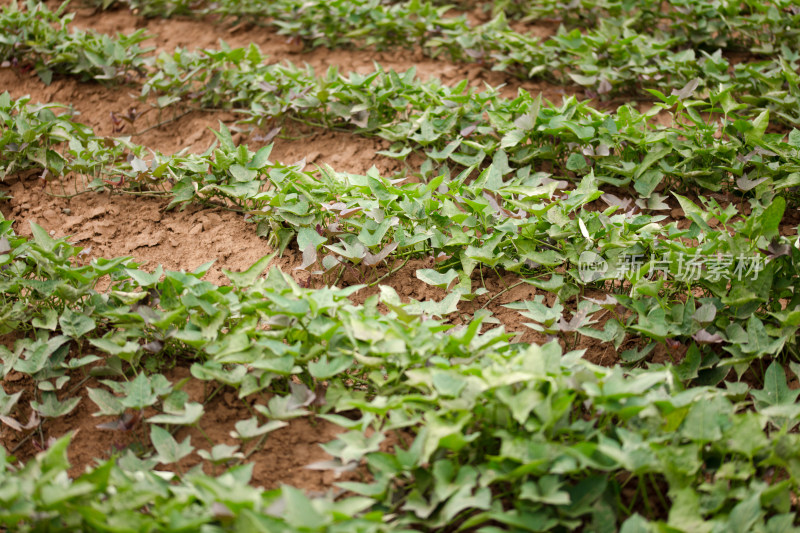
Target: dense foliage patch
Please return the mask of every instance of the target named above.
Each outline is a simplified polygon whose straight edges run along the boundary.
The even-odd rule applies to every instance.
[[[481,26],[430,2],[296,2],[136,2],[122,2],[144,16],[219,15],[223,20],[258,21],[313,46],[421,46],[426,53],[584,87],[587,96],[635,95],[655,100],[649,112],[628,103],[609,113],[573,96],[556,105],[523,91],[504,99],[495,87],[476,92],[466,80],[452,87],[379,67],[365,75],[271,63],[256,46],[151,55],[142,32],[114,37],[69,29],[71,15],[36,2],[14,3],[0,11],[0,60],[21,71],[34,69],[46,84],[56,75],[132,86],[161,116],[176,117],[192,108],[235,110],[240,128],[259,127],[272,139],[292,123],[379,137],[392,143],[382,154],[408,163],[400,174],[384,177],[374,168],[361,175],[271,161],[271,145],[252,151],[220,123],[216,143],[203,154],[164,154],[133,142],[131,136],[105,137],[73,119],[68,107],[0,94],[0,179],[37,177],[48,193],[66,197],[94,190],[162,197],[176,210],[191,204],[224,206],[247,217],[278,254],[293,246],[303,253],[302,268],[323,281],[324,289],[303,288],[264,257],[244,272],[227,272],[228,286],[202,280],[210,264],[191,272],[146,271],[130,257],[86,260],[81,249],[33,224],[31,240],[16,235],[10,221],[0,219],[0,335],[15,335],[0,351],[0,375],[22,374],[34,385],[29,405],[0,387],[0,426],[32,438],[48,420],[70,415],[82,401],[115,420],[108,429],[140,429],[145,441],[71,479],[66,458],[68,435],[23,465],[0,447],[0,524],[13,530],[196,531],[538,531],[583,529],[609,531],[789,531],[795,529],[799,455],[798,356],[800,246],[788,215],[796,209],[800,172],[797,69],[798,11],[790,2],[638,2],[499,2],[483,6],[493,17]],[[250,456],[276,431],[305,416],[339,425],[343,433],[322,447],[332,458],[312,468],[365,473],[361,482],[341,481],[325,495],[312,497],[291,486],[265,492],[252,486]],[[180,427],[201,428],[211,395],[196,403],[160,370],[165,361],[188,365],[193,377],[253,401],[252,417],[235,422],[236,446],[175,439]],[[508,304],[550,341],[541,345],[517,343],[485,308],[456,328],[460,304],[488,295],[482,278],[492,272],[511,273],[540,292],[533,300]],[[420,282],[449,290],[441,301],[405,302],[388,286],[358,306],[349,297],[404,267],[411,258],[430,258],[430,267],[415,271]],[[614,348],[620,363],[610,368],[590,364],[575,347],[584,336]],[[556,16],[564,24],[544,43],[510,27]],[[180,461],[195,452],[218,472],[180,471]],[[335,287],[345,272],[354,273],[362,285]],[[672,361],[656,364],[649,356],[663,349]],[[731,53],[745,51],[749,60],[732,64]]]

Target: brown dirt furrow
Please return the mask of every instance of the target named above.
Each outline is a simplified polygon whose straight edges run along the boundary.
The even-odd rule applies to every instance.
[[[405,170],[417,171],[420,166],[402,162],[376,153],[377,151],[388,150],[391,143],[376,137],[364,137],[355,133],[303,127],[299,128],[289,123],[283,128],[281,137],[272,138],[273,148],[271,155],[271,160],[292,163],[305,160],[306,164],[305,170],[310,171],[328,164],[336,172],[359,174],[363,175],[374,165],[383,176],[390,177]],[[244,140],[253,152],[265,144],[256,132]],[[408,158],[413,161],[413,154]]]
[[[211,17],[201,20],[182,17],[144,19],[125,9],[113,9],[98,13],[93,10],[72,6],[75,15],[73,27],[112,34],[119,32],[129,33],[143,28],[154,37],[143,45],[156,47],[156,52],[172,53],[177,47],[191,49],[218,49],[222,39],[232,47],[245,47],[254,43],[275,62],[289,61],[299,65],[308,64],[321,74],[331,66],[337,66],[342,73],[355,72],[363,73],[372,72],[376,62],[385,68],[402,72],[414,66],[422,79],[439,78],[444,84],[453,85],[467,78],[473,87],[483,88],[486,83],[492,86],[505,85],[501,92],[508,97],[515,97],[520,87],[534,94],[541,92],[544,98],[559,104],[563,95],[583,94],[582,88],[575,86],[564,87],[543,82],[524,81],[501,72],[491,71],[489,67],[476,64],[458,64],[443,58],[432,58],[423,54],[421,50],[402,49],[383,51],[368,49],[331,49],[320,47],[310,51],[304,51],[302,45],[276,33],[272,28],[243,23],[232,27]],[[555,32],[556,26],[525,26],[534,35],[544,39]]]
[[[241,400],[234,389],[224,386],[219,393],[205,403],[203,416],[198,427],[182,427],[174,436],[180,442],[189,437],[196,449],[210,451],[213,445],[226,444],[231,446],[242,445],[240,449],[245,453],[255,450],[246,461],[254,465],[252,485],[274,490],[284,483],[307,490],[332,487],[334,482],[344,480],[335,477],[334,472],[308,469],[307,465],[332,458],[318,445],[332,441],[344,429],[324,420],[306,417],[287,421],[287,425],[268,434],[260,448],[254,449],[259,439],[244,443],[230,435],[238,421],[254,417],[253,404],[265,405],[269,395],[253,395]],[[188,379],[182,389],[188,394],[190,401],[202,403],[218,387],[217,383],[200,381],[192,377],[188,368],[184,366],[178,366],[165,372],[166,377],[173,383]],[[176,466],[183,471],[200,464],[207,474],[218,474],[224,471],[224,466],[215,466],[202,459],[195,451]],[[259,417],[259,423],[265,423],[263,417]]]
[[[30,221],[52,231],[55,237],[72,236],[69,241],[87,249],[91,248],[86,258],[132,256],[149,270],[159,264],[170,270],[191,270],[211,260],[216,261],[205,279],[214,282],[225,282],[226,278],[220,269],[240,270],[248,267],[257,260],[271,251],[266,240],[257,236],[253,225],[246,222],[240,214],[220,209],[204,209],[193,205],[182,211],[164,211],[169,201],[160,198],[138,197],[106,193],[85,193],[69,199],[53,197],[47,194],[35,180],[9,182],[12,201],[0,203],[0,210],[5,218],[15,220],[14,230],[22,236],[31,236]]]
[[[165,110],[162,114],[139,99],[139,88],[134,86],[105,86],[94,82],[82,83],[73,78],[56,77],[49,86],[45,85],[34,72],[23,73],[11,68],[0,68],[0,86],[15,99],[29,95],[31,104],[60,104],[71,106],[76,113],[73,120],[91,127],[97,135],[113,137],[120,136],[131,136],[131,142],[145,145],[166,154],[170,154],[186,148],[191,152],[201,153],[213,143],[215,137],[209,128],[219,129],[219,121],[231,123],[237,119],[233,112],[193,111],[187,114],[177,108]],[[132,111],[139,114],[132,124],[122,121],[117,126],[112,119],[112,113],[118,117],[130,115]],[[163,122],[168,122],[159,127],[154,127]],[[63,112],[56,109],[57,114]]]
[[[234,135],[234,142],[248,144],[253,151],[266,144],[258,131],[250,133],[236,126],[237,115],[232,112],[168,109],[160,113],[138,99],[138,89],[134,87],[105,86],[95,83],[82,83],[74,79],[58,78],[49,86],[44,85],[35,73],[24,74],[9,68],[0,68],[0,86],[8,90],[12,98],[30,96],[31,104],[46,103],[69,105],[76,111],[73,120],[91,127],[97,135],[112,137],[130,136],[132,142],[143,145],[166,154],[171,154],[185,149],[193,153],[200,153],[208,149],[216,139],[212,131],[219,129],[221,121],[233,131],[242,130]],[[281,133],[269,141],[274,144],[272,160],[290,163],[306,159],[308,171],[316,165],[328,164],[338,171],[363,174],[374,165],[385,175],[392,175],[404,169],[403,163],[384,156],[376,155],[377,151],[389,149],[390,143],[381,139],[365,137],[353,133],[298,126],[290,122],[283,126]],[[132,124],[118,118],[119,124],[113,123],[112,113],[117,117],[141,113]]]
[[[127,449],[139,454],[151,448],[149,438],[150,424],[145,420],[159,413],[153,408],[148,408],[140,413],[130,410],[126,413],[127,427],[119,418],[111,416],[95,416],[99,409],[88,396],[87,388],[108,389],[98,378],[91,378],[72,394],[59,392],[60,400],[80,396],[80,401],[71,413],[61,417],[43,420],[41,430],[18,431],[0,422],[0,444],[8,450],[15,450],[14,455],[18,460],[27,461],[55,440],[70,433],[72,437],[67,452],[71,477],[75,478],[99,462],[124,454]],[[287,421],[287,426],[273,430],[257,449],[258,439],[245,443],[240,449],[246,452],[254,451],[245,461],[253,464],[252,485],[274,490],[284,483],[309,491],[332,487],[335,481],[361,480],[365,472],[361,468],[338,476],[334,471],[309,469],[307,465],[332,458],[318,445],[333,441],[344,429],[322,419],[302,418]],[[252,404],[264,404],[269,398],[252,395],[245,399],[239,399],[235,391],[225,386],[211,398],[218,384],[194,379],[187,366],[177,366],[163,371],[169,381],[188,394],[190,401],[204,403],[204,413],[199,426],[177,428],[174,436],[179,443],[188,438],[195,451],[175,465],[155,467],[183,472],[198,465],[209,475],[219,474],[230,465],[214,465],[200,457],[198,450],[210,451],[216,444],[242,445],[240,441],[231,436],[236,422],[253,417]],[[24,425],[32,413],[29,402],[35,399],[35,384],[29,376],[13,372],[3,381],[7,393],[23,392],[12,416]],[[82,381],[82,376],[77,371],[65,388],[68,392]],[[262,416],[258,423],[265,423]]]

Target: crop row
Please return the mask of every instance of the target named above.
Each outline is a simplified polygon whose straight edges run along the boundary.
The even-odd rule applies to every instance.
[[[771,177],[778,190],[796,185],[797,161],[783,134],[766,134],[771,119],[768,108],[753,116],[733,96],[731,86],[709,92],[707,100],[695,100],[696,81],[669,95],[654,93],[662,101],[644,114],[629,105],[622,106],[614,113],[603,112],[571,97],[558,106],[521,91],[515,99],[500,98],[496,90],[474,91],[464,82],[452,88],[435,81],[421,82],[412,69],[402,74],[377,68],[373,73],[342,75],[333,68],[323,75],[289,65],[267,65],[257,48],[196,52],[179,51],[157,58],[158,71],[143,86],[143,95],[161,94],[164,105],[181,101],[205,107],[229,106],[244,115],[244,121],[269,129],[289,117],[324,128],[346,128],[392,141],[393,147],[382,154],[402,160],[414,150],[423,150],[430,162],[422,166],[423,174],[451,173],[441,165],[474,171],[500,158],[503,175],[532,166],[549,166],[554,175],[580,178],[592,172],[599,181],[617,186],[633,186],[642,197],[649,198],[663,183],[673,186],[699,185],[712,191],[737,190],[736,180],[746,176]],[[654,125],[648,120],[661,110],[672,114],[673,124],[667,128]]]
[[[244,114],[244,120],[269,129],[287,117],[326,127],[345,127],[393,141],[394,147],[385,154],[402,160],[414,149],[425,149],[429,162],[422,166],[424,175],[450,174],[449,166],[472,171],[486,166],[486,160],[499,160],[502,172],[523,171],[533,163],[549,165],[553,174],[578,178],[592,172],[600,182],[621,186],[631,186],[646,199],[663,186],[698,185],[711,190],[750,190],[753,183],[782,190],[797,185],[797,159],[781,135],[766,133],[771,117],[795,123],[796,106],[787,104],[790,95],[770,92],[768,98],[746,99],[753,107],[738,101],[732,85],[710,91],[705,101],[692,99],[698,88],[697,80],[668,95],[653,91],[662,102],[644,115],[630,106],[622,106],[613,115],[568,98],[561,106],[543,103],[522,91],[516,99],[503,99],[493,90],[474,92],[463,83],[451,89],[435,81],[420,82],[411,71],[399,74],[378,69],[373,74],[343,76],[333,70],[319,77],[307,69],[266,63],[266,58],[254,47],[233,50],[226,48],[196,54],[180,50],[171,55],[161,54],[150,67],[142,89],[143,99],[155,94],[161,109],[180,102],[210,107],[230,106]],[[91,75],[107,77],[109,68],[145,69],[143,55],[134,49],[129,60],[108,60]],[[673,127],[664,129],[649,124],[648,119],[662,109],[673,112]],[[74,59],[47,63],[68,73],[85,62]],[[43,66],[47,53],[30,50],[13,57],[35,57]],[[111,40],[105,48],[119,50],[120,42]],[[49,20],[46,16],[39,26],[50,29]],[[36,41],[31,35],[24,35],[24,43]]]
[[[417,1],[385,3],[373,0],[323,2],[319,1],[284,0],[266,3],[256,0],[251,2],[219,2],[206,11],[247,21],[266,20],[284,34],[311,44],[332,47],[356,44],[381,48],[419,45],[430,55],[444,54],[456,61],[477,61],[524,78],[536,77],[564,83],[577,83],[599,94],[650,88],[681,87],[696,76],[707,80],[710,88],[724,76],[729,66],[718,51],[746,49],[771,56],[780,52],[789,58],[800,41],[800,32],[796,29],[800,14],[791,2],[778,3],[754,1],[743,7],[738,3],[729,1],[725,7],[700,1],[682,2],[617,2],[597,14],[598,23],[586,31],[561,26],[556,35],[543,41],[512,29],[502,14],[481,25],[471,26],[466,16],[444,16],[450,7],[437,8],[430,3]],[[539,16],[591,13],[589,9],[562,9],[556,13],[554,4],[519,3],[525,9],[541,10]]]
[[[528,21],[560,19],[567,27],[594,27],[607,21],[617,25],[624,25],[637,31],[663,35],[674,41],[676,45],[700,48],[707,50],[748,50],[757,54],[771,54],[783,44],[795,46],[800,36],[797,27],[800,11],[791,0],[769,1],[758,0],[734,1],[727,0],[711,3],[700,0],[670,0],[666,2],[651,0],[632,2],[625,0],[584,0],[568,3],[558,0],[545,0],[537,2],[518,2],[510,0],[492,3],[492,13],[504,12],[507,16]]]
[[[129,258],[80,260],[79,250],[34,224],[32,241],[13,235],[10,222],[0,222],[0,278],[5,316],[10,311],[15,328],[32,333],[10,349],[0,348],[3,376],[14,370],[30,376],[38,386],[31,407],[47,420],[69,414],[82,399],[70,395],[65,385],[76,372],[101,359],[98,355],[68,356],[71,346],[105,357],[97,372],[119,376],[88,392],[102,415],[113,415],[154,407],[158,413],[147,420],[150,442],[138,458],[131,450],[73,480],[66,475],[66,437],[21,468],[4,451],[0,457],[0,523],[13,527],[128,531],[213,525],[216,530],[313,530],[382,531],[457,526],[463,529],[503,526],[525,531],[617,525],[628,531],[664,527],[707,531],[740,527],[777,531],[796,520],[789,495],[797,489],[798,435],[791,431],[800,413],[782,367],[774,362],[766,372],[763,390],[732,382],[726,388],[682,387],[680,372],[670,366],[630,371],[598,367],[581,359],[581,352],[563,353],[557,344],[535,345],[508,344],[502,328],[479,334],[479,319],[458,330],[404,306],[389,288],[357,307],[347,297],[358,288],[305,290],[277,269],[262,277],[269,255],[242,273],[228,273],[232,286],[216,286],[200,279],[207,266],[190,273],[141,271]],[[234,434],[245,446],[299,416],[316,416],[343,426],[343,434],[323,447],[334,459],[316,467],[344,471],[367,465],[370,481],[337,483],[349,496],[310,499],[291,486],[264,493],[248,487],[251,466],[235,467],[215,479],[195,470],[183,477],[154,467],[174,464],[196,450],[188,438],[179,443],[166,428],[202,425],[203,403],[187,403],[186,395],[160,374],[143,372],[149,354],[161,361],[178,356],[193,361],[192,375],[238,389],[240,398],[257,395],[254,418],[238,422]],[[224,466],[242,461],[239,446],[218,445],[197,453]],[[3,394],[0,408],[7,425],[20,396]],[[108,290],[99,294],[93,286],[106,275],[112,282]],[[391,451],[382,451],[379,444],[390,437],[398,442]],[[391,310],[385,316],[376,309],[379,301]],[[260,390],[273,393],[265,402]]]
[[[21,69],[34,69],[43,81],[49,85],[54,74],[64,74],[110,82],[126,82],[145,73],[147,53],[153,50],[138,46],[148,38],[143,29],[128,35],[119,34],[115,37],[92,31],[67,29],[75,14],[64,14],[67,4],[63,4],[55,11],[51,11],[43,3],[29,2],[22,6],[14,2],[3,7],[0,16],[0,61]]]
[[[375,17],[375,9],[411,9],[391,17],[393,24],[407,24],[409,32],[421,32],[425,37],[422,46],[432,54],[445,52],[456,61],[485,61],[496,70],[509,70],[525,78],[538,77],[561,83],[582,85],[595,94],[636,91],[647,96],[647,90],[679,89],[698,78],[700,89],[715,90],[723,83],[733,96],[753,107],[756,113],[768,108],[785,123],[798,124],[794,103],[799,95],[796,54],[792,52],[793,41],[778,42],[769,60],[732,65],[719,51],[702,51],[698,57],[693,48],[675,50],[677,39],[657,38],[647,33],[638,33],[624,24],[607,23],[585,34],[562,31],[544,43],[511,30],[503,17],[472,30],[464,29],[464,18],[442,17],[432,5],[415,2],[385,6],[373,0],[362,4],[350,2],[322,2],[284,7],[283,2],[258,3],[262,8],[274,9],[275,24],[292,25],[281,18],[293,13],[327,13],[322,19],[326,29],[321,35],[352,41],[362,32],[367,44],[408,45],[419,41],[421,35],[404,33],[391,25],[381,32],[361,20],[368,13]],[[120,37],[120,45],[111,45],[108,37],[82,31],[68,32],[64,26],[71,16],[49,11],[42,5],[31,2],[26,11],[20,11],[15,4],[5,8],[0,16],[0,25],[6,34],[0,41],[0,60],[19,60],[31,53],[36,70],[47,80],[54,72],[73,72],[107,80],[115,71],[141,70],[144,52],[134,45],[143,40],[142,32]],[[359,10],[360,16],[338,13],[337,10]],[[349,32],[337,24],[351,25],[360,32]],[[322,44],[333,46],[341,43],[323,39]],[[317,36],[321,30],[311,29],[310,36]],[[391,41],[391,35],[401,42]]]
[[[795,289],[800,250],[779,234],[786,201],[767,188],[751,201],[752,214],[740,216],[734,207],[703,198],[703,207],[676,195],[692,226],[682,229],[660,215],[651,215],[612,195],[604,194],[591,172],[572,191],[543,173],[517,172],[504,178],[496,160],[474,180],[439,176],[425,184],[392,182],[372,171],[363,176],[334,172],[331,168],[307,173],[299,167],[269,161],[270,146],[252,152],[245,145],[235,146],[225,126],[217,134],[220,146],[203,154],[148,155],[143,147],[123,141],[95,137],[90,129],[5,96],[0,99],[0,115],[7,121],[2,144],[8,148],[3,172],[50,174],[56,192],[64,174],[97,176],[87,187],[169,195],[172,207],[191,202],[216,202],[245,212],[280,251],[293,242],[303,254],[302,267],[319,276],[358,267],[363,280],[389,261],[415,256],[439,258],[439,269],[417,273],[427,283],[454,288],[447,300],[422,305],[428,315],[445,316],[456,310],[459,299],[473,299],[484,292],[473,289],[472,274],[487,268],[516,272],[539,288],[557,293],[562,303],[573,298],[583,285],[608,284],[636,255],[642,268],[622,272],[631,286],[610,302],[582,302],[576,321],[563,320],[564,307],[548,308],[538,301],[519,307],[546,334],[589,335],[619,346],[627,333],[649,339],[650,345],[628,357],[641,360],[656,343],[676,338],[695,339],[702,345],[703,363],[697,360],[690,379],[703,368],[709,369],[706,379],[720,381],[733,364],[741,374],[752,360],[795,350],[797,322],[791,309],[798,303]],[[588,254],[610,266],[602,275],[589,279],[579,271]],[[729,258],[720,271],[702,263],[696,273],[687,271],[686,258]],[[620,303],[630,312],[606,322],[602,331],[589,327]],[[681,300],[687,286],[703,290],[703,297]],[[737,272],[734,258],[750,261],[747,270]],[[749,284],[730,283],[732,276],[748,276]],[[666,260],[661,276],[650,276],[654,268]],[[737,344],[745,335],[757,340],[743,347]],[[724,350],[709,348],[709,338]],[[597,209],[599,198],[610,207]],[[549,273],[550,281],[536,281]]]
[[[508,1],[485,3],[479,7],[496,17],[488,24],[472,26],[465,15],[446,15],[450,10],[474,8],[457,3],[436,7],[439,2],[362,0],[325,2],[319,1],[283,0],[268,2],[257,0],[236,1],[224,0],[208,3],[183,0],[93,0],[98,7],[108,8],[116,4],[125,5],[140,15],[169,17],[175,15],[195,16],[213,14],[238,21],[272,24],[288,36],[299,37],[313,45],[333,46],[357,42],[387,46],[424,43],[443,34],[450,40],[485,32],[484,28],[503,19],[502,15],[534,22],[543,19],[548,23],[559,21],[569,29],[601,26],[605,23],[647,33],[670,42],[672,48],[685,47],[731,50],[750,50],[755,53],[770,54],[784,44],[791,47],[798,43],[800,12],[790,0],[771,2],[752,0],[744,2],[726,1],[710,4],[701,0],[646,1],[634,2],[619,0],[583,0],[576,5],[553,0],[532,3]]]

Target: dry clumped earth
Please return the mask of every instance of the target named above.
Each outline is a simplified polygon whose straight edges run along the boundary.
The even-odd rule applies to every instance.
[[[14,229],[19,235],[30,236],[30,222],[38,223],[58,237],[67,236],[86,251],[84,258],[131,256],[147,269],[160,265],[172,270],[191,270],[211,260],[216,261],[205,279],[217,283],[227,283],[222,269],[241,271],[272,250],[241,215],[221,208],[189,207],[181,211],[168,209],[164,199],[89,192],[62,199],[60,190],[34,176],[12,176],[2,186],[13,198],[0,204],[3,217],[15,220]],[[402,71],[414,66],[422,78],[438,77],[448,85],[468,78],[473,86],[500,85],[505,96],[515,95],[519,87],[557,103],[563,95],[581,94],[579,89],[552,86],[538,82],[522,82],[474,65],[460,65],[424,57],[421,53],[318,49],[301,54],[296,45],[264,28],[240,26],[229,28],[211,21],[142,19],[122,9],[100,12],[73,6],[77,11],[73,26],[109,33],[130,32],[143,27],[153,38],[144,44],[169,52],[177,47],[200,48],[218,47],[220,38],[233,47],[254,43],[274,60],[307,63],[320,72],[335,64],[342,71],[371,72],[376,61],[384,67]],[[145,112],[135,87],[110,87],[61,78],[46,87],[35,74],[23,74],[10,68],[0,68],[0,84],[14,99],[29,94],[32,102],[67,104],[77,112],[75,119],[92,127],[98,135],[131,135],[133,141],[166,154],[185,149],[197,153],[205,151],[215,139],[210,129],[226,123],[235,131],[235,114],[224,112],[192,111],[166,126],[155,127],[159,121],[156,112],[146,112],[118,133],[110,116]],[[311,491],[329,489],[334,481],[344,479],[362,480],[363,471],[348,472],[336,480],[333,472],[306,469],[305,465],[328,458],[318,444],[332,440],[341,429],[323,420],[308,418],[291,421],[288,426],[272,432],[261,449],[248,459],[255,464],[253,484],[271,489],[285,483]],[[44,423],[41,436],[24,440],[11,429],[0,425],[0,442],[23,462],[37,453],[43,442],[75,431],[69,452],[73,475],[127,447],[148,440],[139,429],[112,431],[96,427],[111,420],[94,416],[97,407],[86,397],[85,388],[99,385],[93,377],[82,387],[82,401],[70,415]],[[377,155],[389,142],[338,132],[298,127],[283,130],[289,139],[275,138],[272,159],[289,163],[305,159],[308,166],[327,164],[337,170],[363,174],[373,165],[385,175],[401,170],[402,163]],[[502,278],[485,271],[484,282],[490,293],[472,302],[461,302],[455,323],[463,323],[484,305],[501,324],[527,342],[542,342],[546,338],[525,327],[519,314],[501,305],[514,301],[532,299],[538,291],[525,283],[509,290],[519,279],[509,274]],[[206,404],[201,428],[183,428],[175,436],[178,441],[191,436],[193,446],[211,448],[208,442],[236,444],[229,434],[235,421],[250,417],[254,397],[243,400],[224,388]],[[415,260],[382,281],[408,300],[442,299],[446,292],[427,285],[415,278],[416,269],[431,267],[422,260]],[[189,361],[163,372],[172,383],[188,378],[184,389],[193,401],[204,401],[212,392],[208,383],[196,380],[189,374]],[[295,269],[303,261],[300,252],[290,249],[273,262],[306,286],[321,286],[321,281]],[[32,384],[24,375],[11,371],[3,385],[8,395],[23,390],[22,406],[32,399]],[[587,357],[602,364],[614,364],[617,356],[609,346],[601,348],[585,337],[576,348],[588,348]],[[255,149],[264,144],[257,133],[239,132],[234,139]],[[379,290],[372,286],[353,295],[354,303],[360,303]],[[184,470],[202,462],[195,452],[176,466]],[[340,283],[344,285],[365,282],[345,274]],[[554,32],[555,27],[534,28],[543,38]],[[16,338],[6,335],[0,341],[10,348]],[[215,473],[211,465],[202,465],[208,473]],[[69,383],[77,383],[82,378],[76,374]],[[389,267],[383,267],[377,275],[387,274]]]

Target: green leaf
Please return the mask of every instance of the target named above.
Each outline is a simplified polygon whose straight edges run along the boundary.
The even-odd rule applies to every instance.
[[[123,413],[126,409],[119,399],[104,389],[87,388],[88,395],[93,402],[99,407],[99,411],[93,413],[93,416],[97,416],[112,415],[117,416]]]
[[[769,124],[769,110],[763,110],[752,122],[752,128],[745,132],[745,140],[747,143],[756,145],[760,144],[766,130]]]
[[[191,437],[187,436],[185,440],[179,444],[168,431],[155,425],[151,427],[150,435],[151,441],[157,453],[157,459],[160,463],[165,464],[175,463],[191,454],[194,449],[190,442]]]
[[[232,153],[236,148],[233,142],[231,134],[229,130],[223,122],[219,121],[220,130],[218,132],[210,128],[209,128],[214,134],[217,138],[220,143],[221,148]]]
[[[800,390],[795,390],[789,389],[785,372],[779,361],[773,361],[764,374],[764,386],[762,390],[751,390],[751,394],[756,400],[756,406],[759,410],[765,407],[782,404],[792,404],[796,402],[798,395],[800,395]]]
[[[584,157],[584,156],[578,153],[572,153],[569,157],[566,163],[566,169],[576,172],[582,170],[588,166]]]
[[[701,362],[701,354],[697,344],[693,342],[687,351],[685,356],[679,365],[675,367],[676,373],[681,381],[686,382],[697,377]]]
[[[455,269],[449,269],[445,274],[432,269],[418,269],[415,274],[418,279],[430,285],[445,289],[449,286],[451,282],[460,276]]]
[[[386,180],[380,176],[368,175],[367,178],[367,184],[370,190],[379,201],[386,202],[390,202],[398,198],[398,194],[391,191],[385,182]]]
[[[58,323],[58,312],[54,309],[45,309],[42,313],[43,317],[38,317],[33,319],[31,323],[35,327],[48,330],[53,331],[55,330]]]
[[[195,402],[190,402],[185,405],[184,411],[180,412],[156,415],[147,419],[148,423],[156,423],[178,425],[192,425],[198,422],[204,412],[203,405]]]
[[[283,516],[289,525],[295,528],[315,530],[322,529],[327,523],[326,519],[317,511],[303,492],[296,488],[288,486],[283,486],[282,491],[285,509]]]
[[[527,136],[527,132],[523,130],[519,129],[514,129],[505,134],[501,140],[501,148],[506,149],[515,147],[519,145],[523,139]]]
[[[673,193],[673,194],[678,200],[686,216],[700,227],[704,231],[708,233],[713,232],[703,217],[703,211],[689,199],[680,195]]]
[[[212,260],[200,265],[192,271],[191,275],[198,279],[200,279],[205,276],[208,271],[216,260]]]
[[[649,150],[638,167],[633,177],[634,180],[638,180],[653,164],[665,157],[673,151],[673,147],[669,146],[655,151]]]
[[[732,509],[728,518],[728,526],[726,529],[732,533],[746,533],[754,530],[753,526],[765,513],[761,505],[761,494],[755,492],[739,503]]]
[[[69,338],[62,335],[58,335],[47,340],[39,339],[29,346],[26,347],[23,353],[23,357],[13,362],[13,369],[19,372],[26,374],[33,375],[45,368],[50,358],[59,350],[63,350],[65,355],[69,348]]]
[[[626,520],[622,525],[619,531],[621,533],[651,533],[651,528],[647,520],[636,512]]]
[[[325,355],[317,361],[312,361],[308,363],[308,369],[312,376],[318,379],[329,379],[347,370],[353,363],[352,357],[342,356],[329,359],[327,355]]]
[[[69,464],[67,454],[67,450],[74,433],[70,432],[65,435],[50,445],[48,449],[44,453],[41,460],[41,464],[45,471],[54,470],[65,470],[69,468]]]
[[[298,230],[296,239],[299,250],[305,250],[311,245],[315,250],[322,244],[327,243],[327,238],[319,234],[314,228],[308,227],[303,227]]]
[[[717,309],[714,305],[709,303],[705,303],[698,308],[696,310],[692,316],[692,318],[702,324],[707,324],[713,321],[717,314]]]
[[[53,70],[46,68],[37,68],[36,71],[39,77],[46,86],[49,86],[52,82],[53,74]]]
[[[548,249],[533,250],[533,249],[526,247],[526,250],[521,250],[520,252],[523,257],[532,261],[540,265],[549,266],[558,266],[564,263],[565,260],[563,255],[556,250]],[[530,282],[527,279],[526,282]]]
[[[238,452],[240,446],[231,446],[224,444],[219,444],[212,447],[211,453],[205,450],[198,450],[198,456],[215,464],[223,463],[235,459],[245,459],[244,453]]]
[[[127,341],[121,345],[108,338],[101,338],[97,339],[93,338],[88,340],[92,345],[106,353],[117,356],[124,360],[129,361],[141,350],[141,346],[137,343],[133,341]]]
[[[270,418],[284,420],[304,416],[309,413],[304,407],[308,406],[316,398],[315,393],[302,384],[290,383],[291,394],[282,396],[278,395],[273,396],[269,401],[267,408],[260,404],[253,407],[259,412]]]
[[[157,395],[153,392],[149,378],[143,372],[138,374],[136,378],[126,386],[127,396],[121,399],[121,403],[126,407],[140,409],[153,405],[158,399]]]
[[[227,276],[236,287],[249,287],[253,285],[259,277],[266,269],[271,261],[278,252],[274,252],[271,254],[265,255],[257,261],[249,268],[245,271],[239,273],[233,272],[223,269],[223,273]]]
[[[125,272],[142,287],[148,287],[153,286],[158,283],[159,280],[163,274],[163,267],[159,264],[152,274],[144,271],[136,269],[126,269]]]
[[[760,450],[769,445],[769,441],[763,430],[759,419],[764,418],[752,412],[746,412],[739,416],[734,421],[734,425],[726,431],[725,440],[731,451],[742,453],[751,458]]]
[[[234,164],[229,167],[229,171],[233,177],[236,182],[249,182],[253,180],[257,177],[258,173],[256,170],[252,170],[238,164]]]
[[[250,161],[247,166],[249,169],[258,170],[266,166],[269,162],[269,157],[273,148],[272,144],[263,147],[258,150]]]
[[[459,152],[455,153],[450,156],[450,159],[459,164],[465,167],[470,167],[479,165],[483,160],[486,156],[486,152],[484,150],[480,150],[475,154],[470,155]]]
[[[342,463],[358,462],[368,454],[378,452],[380,444],[385,438],[383,433],[377,431],[368,436],[362,431],[356,430],[338,434],[337,439],[320,446],[331,455],[341,460]]]
[[[727,427],[731,409],[730,403],[724,398],[720,396],[715,396],[711,399],[698,401],[692,404],[687,415],[682,424],[681,433],[687,438],[699,442],[715,442],[721,439],[723,434],[723,427]]]
[[[789,133],[788,138],[788,144],[793,147],[800,148],[800,130],[793,128],[791,132]]]
[[[450,522],[462,511],[466,509],[473,510],[489,510],[492,500],[492,495],[489,487],[480,487],[473,493],[472,487],[465,485],[458,489],[453,496],[449,498],[442,510],[442,516],[445,521]]]
[[[592,76],[588,76],[577,73],[569,73],[570,78],[576,83],[583,86],[593,86],[597,83],[598,77],[593,75]]]
[[[235,430],[230,433],[233,438],[246,439],[254,438],[281,428],[287,426],[287,422],[276,420],[272,420],[261,426],[258,425],[258,420],[255,416],[248,419],[235,422]]]
[[[457,307],[462,298],[464,291],[461,287],[457,287],[456,290],[451,291],[441,301],[429,300],[418,302],[415,301],[407,306],[407,311],[418,314],[425,314],[440,317],[444,317],[457,311]]]
[[[22,394],[22,391],[17,391],[19,392],[10,395],[6,394],[4,389],[0,386],[0,415],[4,416],[8,416],[11,412],[14,407]]]
[[[96,327],[94,320],[88,316],[74,312],[67,308],[63,312],[59,320],[59,323],[63,332],[74,339],[78,339]]]
[[[647,171],[634,181],[634,189],[644,198],[649,198],[663,179],[664,175],[661,171],[655,169],[651,169]]]
[[[467,380],[462,376],[451,372],[437,371],[439,372],[434,372],[432,380],[434,388],[441,396],[454,398],[458,396],[467,384]]]
[[[760,232],[767,240],[771,240],[776,237],[779,233],[780,222],[782,221],[786,206],[786,202],[783,197],[779,196],[772,201],[759,218],[760,225]]]
[[[47,252],[52,252],[57,244],[56,240],[52,238],[46,230],[34,222],[30,221],[33,237],[37,245]]]
[[[42,395],[42,402],[32,401],[30,403],[31,407],[43,417],[57,418],[67,414],[74,410],[80,401],[80,397],[74,397],[60,402],[57,398],[55,392],[44,392]]]

